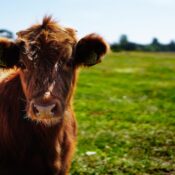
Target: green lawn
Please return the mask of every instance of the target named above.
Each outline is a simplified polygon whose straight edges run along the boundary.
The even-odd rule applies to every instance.
[[[74,105],[79,126],[77,149],[74,158],[71,170],[71,175],[171,175],[175,174],[175,54],[169,53],[134,53],[122,52],[120,53],[112,53],[107,56],[101,64],[90,68],[82,69],[80,74],[74,102]]]

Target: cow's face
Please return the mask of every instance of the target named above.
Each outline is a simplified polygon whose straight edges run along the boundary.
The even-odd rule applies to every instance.
[[[24,52],[21,53],[20,58],[21,69],[20,74],[23,90],[25,94],[27,101],[27,106],[28,116],[35,120],[48,123],[48,121],[54,122],[58,122],[63,116],[67,106],[69,102],[69,97],[72,90],[75,74],[75,68],[71,65],[72,55],[73,46],[68,43],[65,43],[64,47],[59,45],[61,43],[50,43],[45,43],[42,47],[39,43],[38,47],[36,43],[29,44],[28,49],[24,48]]]
[[[63,117],[69,106],[76,77],[76,70],[80,65],[91,66],[99,62],[101,57],[106,53],[107,47],[106,43],[98,35],[94,34],[89,35],[83,38],[77,43],[75,36],[75,32],[71,29],[64,28],[59,26],[54,22],[49,19],[44,19],[43,24],[41,25],[36,25],[24,31],[18,33],[18,38],[15,43],[3,40],[0,41],[1,55],[1,60],[8,68],[16,65],[19,69],[21,82],[26,99],[26,108],[27,116],[34,121],[43,123],[47,125],[58,123]]]

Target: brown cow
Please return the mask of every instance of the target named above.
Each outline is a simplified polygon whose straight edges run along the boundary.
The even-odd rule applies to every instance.
[[[72,156],[75,146],[77,129],[76,128],[76,122],[71,102],[76,81],[76,76],[78,67],[83,66],[91,66],[100,62],[102,57],[107,52],[107,45],[101,37],[96,34],[91,34],[83,38],[77,42],[75,30],[63,27],[58,24],[49,17],[44,17],[42,24],[34,25],[26,30],[17,33],[18,37],[15,43],[6,39],[0,39],[0,63],[4,66],[4,70],[1,74],[0,81],[0,175],[63,175],[68,174]]]

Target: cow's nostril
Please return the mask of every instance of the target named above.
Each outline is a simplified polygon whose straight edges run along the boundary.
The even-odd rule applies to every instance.
[[[56,114],[58,110],[58,107],[55,103],[55,105],[51,110],[52,113],[55,114]]]

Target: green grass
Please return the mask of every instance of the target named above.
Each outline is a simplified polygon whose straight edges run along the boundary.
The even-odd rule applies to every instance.
[[[124,52],[120,53],[112,53],[107,56],[102,63],[91,68],[82,69],[80,74],[76,93],[74,103],[77,118],[79,126],[77,150],[73,162],[71,170],[71,175],[171,175],[175,174],[175,54],[169,53],[133,53]],[[94,155],[88,155],[88,151],[94,152]]]

